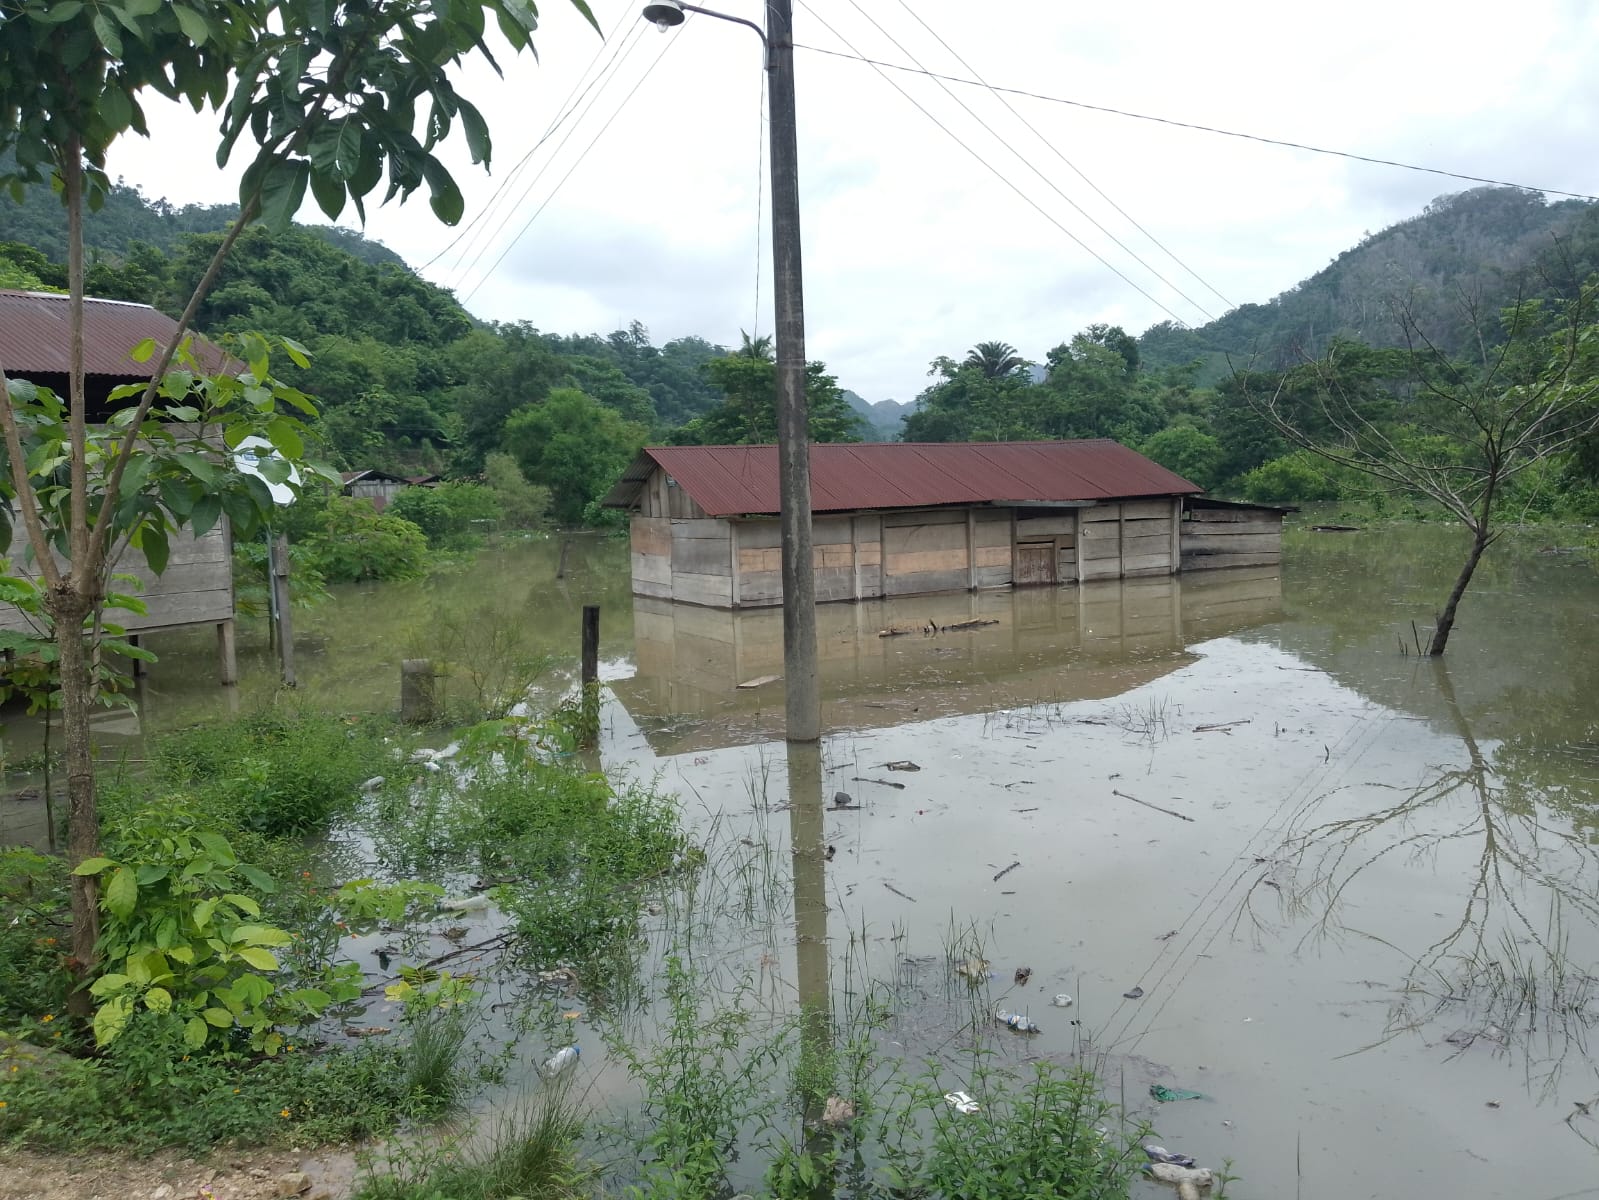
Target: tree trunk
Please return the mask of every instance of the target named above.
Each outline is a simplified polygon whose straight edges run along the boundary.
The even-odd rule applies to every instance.
[[[1471,550],[1442,610],[1436,619],[1434,632],[1428,648],[1428,654],[1435,657],[1443,655],[1456,618],[1457,607],[1470,582],[1484,552],[1492,539],[1489,525],[1485,520],[1476,524]]]
[[[58,650],[69,808],[68,859],[69,869],[99,853],[97,801],[90,735],[90,719],[92,702],[88,638],[83,625],[92,604],[70,584],[51,591],[46,603],[54,624]],[[93,1007],[87,987],[93,976],[98,928],[98,890],[95,878],[73,875],[71,890],[72,929],[70,964],[76,985],[68,1000],[69,1014],[86,1021]]]

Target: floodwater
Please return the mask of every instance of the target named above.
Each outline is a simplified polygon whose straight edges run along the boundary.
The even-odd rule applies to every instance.
[[[1415,655],[1411,622],[1424,626],[1465,550],[1453,530],[1405,527],[1346,534],[1290,534],[1282,571],[1223,572],[1107,585],[825,606],[818,612],[827,735],[817,757],[784,750],[780,681],[739,688],[782,670],[778,613],[722,613],[631,599],[624,542],[578,542],[565,581],[555,581],[556,541],[515,545],[422,584],[340,590],[332,604],[298,615],[301,687],[312,701],[350,710],[392,706],[400,660],[449,644],[452,693],[495,686],[489,666],[548,657],[538,681],[552,695],[571,682],[582,603],[601,603],[606,765],[675,789],[698,828],[733,820],[761,827],[794,864],[781,949],[731,938],[726,963],[811,1000],[839,989],[842,959],[861,952],[890,971],[925,962],[929,1008],[936,1008],[952,927],[975,930],[996,974],[987,1001],[1028,1011],[1044,1032],[997,1042],[1008,1056],[1067,1060],[1086,1045],[1118,1091],[1147,1112],[1164,1144],[1237,1171],[1234,1197],[1446,1195],[1468,1199],[1599,1196],[1599,1080],[1587,1034],[1599,1016],[1599,644],[1593,636],[1599,581],[1584,555],[1545,553],[1541,534],[1507,537],[1480,570],[1443,664]],[[145,723],[161,729],[217,710],[209,639],[181,634],[152,645],[163,656],[143,685]],[[241,708],[270,695],[273,678],[262,635],[245,630]],[[1152,1082],[1202,1091],[1208,1099],[1160,1105],[1144,1099]],[[0,802],[0,840],[16,839],[24,806]],[[36,745],[37,731],[13,721],[11,747]],[[137,734],[134,718],[112,717],[104,734]]]

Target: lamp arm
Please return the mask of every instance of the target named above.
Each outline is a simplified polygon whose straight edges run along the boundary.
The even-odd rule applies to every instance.
[[[753,30],[761,40],[767,52],[768,68],[770,69],[772,49],[765,32],[761,26],[750,20],[737,16],[702,7],[691,3],[683,2],[679,4],[683,10],[743,25]]]

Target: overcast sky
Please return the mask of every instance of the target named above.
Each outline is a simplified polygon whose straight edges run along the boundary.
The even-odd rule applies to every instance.
[[[914,398],[934,357],[999,338],[1035,360],[1091,322],[1118,323],[1135,333],[1164,318],[1199,324],[1233,304],[1264,301],[1312,273],[1354,242],[1469,184],[1016,97],[951,85],[958,102],[931,80],[800,49],[797,62],[808,352],[869,400]],[[1233,0],[1206,5],[1150,0],[1117,3],[796,0],[795,41],[984,80],[993,85],[1548,188],[1599,194],[1599,6],[1588,0],[1434,3],[1406,0],[1352,0],[1330,7]],[[764,209],[760,45],[750,30],[699,16],[665,35],[634,19],[639,3],[593,0],[605,43],[561,0],[544,0],[538,54],[507,61],[505,80],[474,67],[459,86],[487,115],[496,142],[492,177],[457,156],[468,215],[455,231],[437,224],[422,196],[372,212],[367,230],[487,319],[524,320],[551,332],[603,332],[641,319],[657,343],[689,333],[736,345],[740,329],[771,332],[769,225]],[[177,110],[152,115],[152,141],[133,138],[114,149],[109,171],[177,204],[235,199],[236,178],[208,169],[215,119]],[[579,83],[600,80],[542,147],[532,150]],[[759,22],[759,0],[724,0],[726,10]],[[1182,261],[1174,261],[1094,191],[1096,187]],[[172,169],[185,146],[207,167],[188,173]],[[1084,212],[1127,245],[1121,250]]]

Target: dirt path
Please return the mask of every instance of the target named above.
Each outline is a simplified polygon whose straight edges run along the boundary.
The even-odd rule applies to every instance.
[[[345,1153],[314,1157],[292,1152],[257,1152],[221,1154],[200,1161],[170,1152],[143,1159],[81,1155],[42,1155],[25,1152],[7,1155],[0,1165],[0,1200],[267,1200],[296,1195],[306,1200],[343,1200],[351,1190],[355,1172],[353,1156]],[[297,1177],[302,1171],[309,1183],[301,1190],[302,1179]]]

